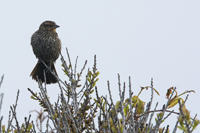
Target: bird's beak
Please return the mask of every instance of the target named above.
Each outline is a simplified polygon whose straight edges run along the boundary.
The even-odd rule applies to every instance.
[[[61,26],[55,25],[54,27],[55,29],[60,27]]]

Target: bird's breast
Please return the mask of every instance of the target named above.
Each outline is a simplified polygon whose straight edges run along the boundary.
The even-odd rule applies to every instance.
[[[31,42],[33,49],[34,53],[38,59],[39,58],[40,58],[45,61],[50,62],[56,62],[54,61],[58,58],[61,51],[61,43],[57,35],[57,33],[55,34],[50,34],[47,33],[43,34],[34,34],[32,37]]]

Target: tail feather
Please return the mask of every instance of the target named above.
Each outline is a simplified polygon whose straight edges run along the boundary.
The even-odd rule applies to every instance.
[[[31,73],[30,76],[32,76],[32,79],[37,80],[36,76],[37,78],[37,75],[40,81],[41,79],[42,83],[45,82],[44,77],[44,69],[45,71],[46,79],[46,83],[49,84],[53,83],[57,83],[57,80],[55,76],[54,78],[54,75],[48,70],[46,68],[42,62],[38,62]],[[51,67],[51,71],[54,71],[57,77],[57,73],[54,65],[52,62]],[[48,64],[47,64],[48,66],[50,65]]]

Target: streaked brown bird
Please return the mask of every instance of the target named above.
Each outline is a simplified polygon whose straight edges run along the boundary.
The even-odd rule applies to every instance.
[[[54,71],[57,76],[57,73],[54,64],[58,57],[61,52],[61,42],[56,31],[56,28],[60,27],[54,22],[52,21],[46,21],[42,23],[37,31],[32,35],[31,39],[31,43],[33,51],[38,61],[35,67],[31,73],[30,76],[32,76],[32,79],[36,80],[37,79],[36,76],[43,82],[45,82],[44,77],[44,69],[45,71],[46,78],[46,82],[47,84],[56,83],[57,81],[57,80],[54,76],[45,66],[41,61],[42,59],[45,63],[45,64],[51,68],[51,71]]]

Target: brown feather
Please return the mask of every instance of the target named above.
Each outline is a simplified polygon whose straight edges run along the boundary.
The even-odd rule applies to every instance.
[[[32,80],[33,79],[37,81],[37,78],[36,78],[38,75],[39,81],[40,79],[43,84],[45,82],[44,75],[44,69],[45,71],[46,79],[46,83],[49,84],[53,83],[57,83],[57,80],[55,76],[54,78],[54,75],[48,70],[47,69],[42,62],[38,62],[31,73],[30,76],[32,76]],[[51,70],[52,72],[54,71],[57,77],[57,73],[54,65],[52,62],[51,66]]]

